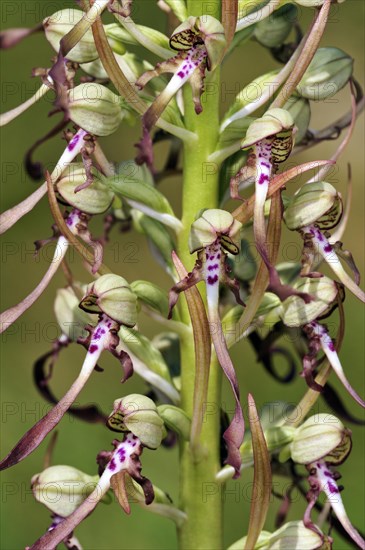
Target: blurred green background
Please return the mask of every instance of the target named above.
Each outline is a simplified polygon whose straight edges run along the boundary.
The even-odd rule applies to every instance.
[[[48,410],[48,405],[41,400],[32,382],[32,365],[39,356],[50,349],[52,341],[58,334],[52,307],[56,288],[66,284],[61,271],[41,299],[2,336],[1,387],[1,457],[6,454],[30,426]],[[174,526],[170,522],[133,506],[129,518],[116,506],[101,505],[76,531],[85,549],[176,549]],[[40,280],[52,255],[52,246],[47,246],[38,259],[33,257],[33,241],[50,235],[51,215],[45,198],[34,210],[3,236],[1,245],[2,259],[2,310],[22,299]],[[16,550],[30,544],[46,530],[50,522],[48,511],[34,501],[30,489],[30,478],[41,470],[46,442],[26,460],[1,476],[1,549]],[[2,210],[9,208],[32,192],[38,184],[27,177],[22,164],[24,152],[56,123],[59,117],[47,118],[52,98],[46,98],[6,127],[1,129]],[[53,52],[42,34],[37,34],[10,50],[1,53],[2,78],[1,113],[28,99],[38,87],[38,81],[30,78],[32,67],[49,67]],[[362,116],[358,122],[350,145],[328,179],[345,195],[348,161],[352,167],[354,198],[350,219],[344,238],[345,245],[350,248],[362,273],[364,269],[363,231],[364,226],[364,126]],[[102,449],[109,449],[113,434],[101,426],[93,426],[65,417],[59,427],[59,437],[54,456],[54,464],[70,464],[92,475],[96,472],[95,456]],[[284,386],[274,381],[257,362],[249,344],[241,341],[233,350],[243,396],[252,391],[259,408],[269,401],[282,400],[295,404],[306,389],[303,380],[297,377],[294,383]],[[144,240],[136,233],[120,234],[114,229],[105,259],[106,264],[129,280],[146,278],[168,289],[171,281],[154,262]],[[350,0],[334,8],[322,44],[340,47],[355,58],[355,76],[364,86],[364,4],[359,0]],[[236,93],[258,75],[278,65],[264,48],[251,40],[243,49],[235,51],[222,70],[222,112],[226,109]],[[341,358],[348,377],[360,395],[364,395],[364,318],[362,306],[348,293],[345,305],[347,324]],[[348,513],[355,525],[364,530],[364,476],[363,471],[364,441],[362,428],[348,425],[353,431],[353,452],[341,469],[345,489],[343,497]],[[146,385],[135,375],[124,388],[119,385],[121,371],[115,360],[106,356],[101,361],[104,372],[94,374],[80,398],[81,403],[97,402],[105,412],[110,411],[114,399],[128,393],[145,391]],[[228,483],[225,499],[225,547],[247,531],[251,472],[247,470],[240,480]],[[72,0],[37,1],[2,2],[2,28],[32,26],[61,7],[74,7]],[[177,450],[160,449],[156,452],[144,451],[142,472],[178,501],[178,471]],[[101,141],[111,160],[133,159],[140,130],[138,123],[133,129],[123,125],[116,134]],[[77,346],[72,346],[62,354],[53,379],[53,387],[60,397],[78,373],[85,351]],[[349,109],[349,93],[347,89],[333,99],[313,105],[312,127],[320,128]],[[138,21],[165,30],[165,19],[153,0],[135,0],[135,13]],[[35,156],[51,169],[65,144],[55,137],[37,150]],[[163,180],[161,186],[179,215],[181,188],[180,177]],[[328,142],[297,157],[296,162],[328,158],[336,148],[336,142]],[[330,381],[340,391],[344,401],[355,416],[361,417],[362,412],[343,391],[333,374]],[[90,278],[75,255],[69,258],[76,277],[85,282]],[[301,518],[306,504],[295,495],[295,501],[288,519]],[[151,337],[158,329],[155,324],[142,317],[141,328]],[[273,500],[266,528],[272,530],[279,501]],[[300,9],[300,24],[305,27],[310,20],[311,10]],[[295,242],[298,251],[299,238],[284,230],[284,244]],[[164,144],[156,147],[157,164],[162,164],[166,151]],[[277,492],[283,492],[287,486],[286,479],[275,479]],[[334,534],[337,550],[351,547]],[[225,385],[224,398],[228,408],[232,409],[231,394]],[[329,410],[320,398],[315,412]],[[101,225],[97,220],[93,225],[95,235],[100,233]],[[290,191],[297,189],[299,182],[290,184]],[[331,322],[338,323],[335,315]]]

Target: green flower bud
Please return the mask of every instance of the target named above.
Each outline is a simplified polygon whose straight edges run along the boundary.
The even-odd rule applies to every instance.
[[[170,233],[162,223],[142,213],[135,209],[132,209],[131,212],[134,228],[139,232],[144,234],[148,241],[153,254],[158,262],[167,272],[171,274],[175,271],[171,257],[172,252],[175,248],[175,244]]]
[[[128,350],[144,363],[150,371],[157,374],[169,382],[171,382],[171,379],[168,367],[161,353],[152,343],[148,338],[136,330],[122,326],[119,331],[120,338],[126,343]]]
[[[65,465],[50,466],[41,473],[34,476],[31,481],[31,486],[35,499],[44,505],[55,514],[62,517],[66,517],[73,513],[94,489],[99,479],[99,476],[90,476],[75,468]]]
[[[330,229],[336,226],[342,214],[342,201],[341,196],[333,186],[325,181],[320,182],[316,182],[304,185],[291,199],[284,213],[284,220],[287,226],[291,230],[299,230],[304,227],[314,224],[321,229]]]
[[[284,161],[290,154],[293,144],[292,138],[294,123],[292,116],[288,111],[280,108],[275,108],[269,110],[260,118],[251,123],[244,139],[241,143],[241,149],[247,149],[252,147],[257,143],[263,140],[272,138],[271,152],[274,162],[278,163]]]
[[[251,550],[257,550],[266,549],[268,548],[267,543],[270,539],[271,533],[263,530],[260,534],[256,543],[253,549]],[[230,546],[229,546],[227,550],[241,550],[246,547],[246,544],[247,536],[244,537],[238,540]]]
[[[152,341],[153,345],[157,348],[163,357],[167,365],[176,386],[176,378],[180,373],[180,361],[181,363],[180,354],[180,339],[176,333],[170,332],[162,332],[155,336]]]
[[[297,87],[297,92],[304,97],[313,100],[323,100],[333,96],[346,85],[353,73],[353,59],[343,51],[337,48],[331,47],[319,48]]]
[[[91,76],[96,79],[105,80],[109,78],[107,73],[104,68],[99,58],[95,60],[88,63],[86,63],[80,64],[80,68],[87,74]]]
[[[58,52],[60,40],[82,19],[84,12],[80,10],[67,8],[56,12],[51,16],[44,19],[43,24],[46,37],[49,42],[55,51]],[[89,29],[82,37],[76,45],[67,53],[67,59],[79,63],[88,63],[98,58],[98,54],[93,37],[92,29]]]
[[[150,398],[139,394],[131,394],[131,395],[118,399],[114,402],[113,411],[109,417],[107,423],[112,430],[125,432],[129,431],[139,438],[143,445],[151,449],[158,449],[165,434],[164,424],[159,414],[156,405]]]
[[[297,4],[306,7],[313,7],[318,8],[323,4],[324,0],[291,0],[293,1]],[[337,3],[342,3],[346,0],[337,0]]]
[[[303,521],[292,521],[285,524],[279,529],[273,533],[265,531],[261,532],[253,550],[329,550],[330,546],[327,546],[325,541],[326,537],[318,532],[305,527]],[[247,536],[235,542],[227,550],[238,550],[245,547]]]
[[[56,298],[54,304],[54,310],[57,321],[61,329],[62,333],[66,335],[71,341],[77,341],[79,337],[85,337],[85,326],[92,323],[93,321],[92,317],[84,311],[79,308],[79,300],[74,291],[71,287],[57,289]]]
[[[101,275],[95,282],[88,285],[84,296],[80,303],[80,307],[85,311],[99,314],[103,313],[118,323],[132,328],[136,324],[137,318],[137,298],[124,278],[120,276],[112,274]]]
[[[237,254],[239,250],[241,223],[234,219],[232,215],[228,212],[220,209],[208,209],[201,212],[198,218],[192,223],[189,239],[189,249],[191,254],[206,247],[214,243],[220,237],[222,242],[222,246],[226,247],[229,252]]]
[[[175,29],[170,39],[170,47],[176,50],[187,50],[197,44],[204,44],[208,55],[208,70],[214,70],[221,60],[226,47],[226,40],[222,24],[216,19],[209,15],[204,15],[200,17],[190,17]]]
[[[167,404],[165,405],[161,405],[157,407],[159,415],[163,420],[167,427],[168,427],[177,433],[181,437],[186,441],[189,441],[190,437],[191,423],[190,419],[184,411],[178,407],[171,405]]]
[[[97,136],[106,136],[115,132],[123,118],[125,113],[121,106],[121,101],[119,97],[104,86],[96,83],[83,83],[68,91],[69,101],[68,109],[71,120],[86,131]]]
[[[335,282],[331,279],[327,277],[319,278],[306,278],[300,279],[293,287],[300,292],[307,293],[313,298],[309,303],[305,303],[299,296],[295,295],[289,297],[283,303],[279,314],[286,326],[293,327],[300,327],[322,316],[326,313],[331,310],[338,294],[338,288]]]
[[[284,6],[280,9],[273,12],[270,16],[256,24],[254,32],[254,36],[259,43],[268,48],[274,48],[282,45],[285,40],[289,35],[293,25],[293,22],[297,16],[297,10],[295,6],[289,4]]]
[[[94,168],[90,169],[93,176],[94,176],[93,183],[87,187],[77,192],[74,190],[79,186],[84,184],[87,179],[87,175],[83,163],[71,163],[63,173],[61,177],[57,182],[56,186],[58,192],[65,201],[72,206],[77,209],[88,214],[100,214],[106,211],[110,206],[114,198],[114,193],[103,183],[101,174]]]
[[[264,435],[269,453],[279,453],[281,449],[285,447],[291,443],[297,428],[289,426],[274,426],[276,427],[271,427],[264,430]],[[247,439],[241,446],[240,451],[243,463],[246,464],[250,464],[253,460],[253,456],[252,443],[250,439]]]
[[[351,449],[351,432],[345,428],[341,421],[334,416],[326,413],[322,413],[311,417],[307,420],[297,429],[290,447],[290,451],[292,460],[297,463],[306,465],[321,459],[333,464],[339,464],[343,462],[348,455]]]
[[[164,0],[164,3],[167,4],[176,17],[181,21],[184,21],[188,16],[186,4],[185,0]]]
[[[283,108],[287,110],[293,118],[295,125],[297,129],[295,136],[295,140],[298,145],[301,141],[305,136],[309,126],[311,115],[311,110],[309,100],[306,99],[295,94],[293,94],[286,103]]]
[[[136,295],[140,301],[148,307],[156,311],[160,314],[165,318],[167,318],[168,312],[168,298],[166,293],[161,288],[154,284],[148,281],[138,280],[131,283],[131,289]]]
[[[306,527],[302,521],[292,521],[285,524],[271,535],[268,542],[268,546],[261,547],[270,550],[325,550],[324,541],[325,537],[317,532]]]

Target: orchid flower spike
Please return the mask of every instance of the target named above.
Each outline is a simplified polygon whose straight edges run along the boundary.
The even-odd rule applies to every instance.
[[[43,548],[54,548],[86,518],[94,509],[110,488],[113,488],[119,502],[127,514],[130,512],[126,488],[126,483],[128,475],[137,483],[141,486],[145,496],[145,502],[148,506],[154,499],[154,492],[152,484],[147,478],[141,475],[141,467],[140,457],[143,451],[144,446],[141,440],[131,432],[127,432],[122,443],[116,440],[112,441],[115,448],[113,452],[104,452],[99,454],[98,461],[103,471],[100,478],[96,484],[94,489],[72,513],[61,521],[34,543],[30,548],[32,550],[39,550]]]
[[[335,481],[340,477],[337,473],[332,471],[332,467],[341,464],[349,455],[352,446],[350,430],[346,429],[340,420],[334,416],[322,413],[309,418],[297,429],[290,445],[290,454],[293,461],[306,466],[310,474],[309,478],[310,488],[307,498],[309,503],[303,521],[305,526],[317,532],[319,530],[311,520],[311,511],[322,491],[326,494],[328,501],[344,529],[359,547],[364,550],[365,542],[351,523],[346,513],[340,494],[340,489]]]
[[[95,327],[89,326],[85,327],[90,334],[88,338],[79,340],[79,342],[87,346],[88,351],[78,377],[57,405],[51,410],[26,433],[13,449],[0,463],[0,469],[5,469],[18,463],[36,449],[46,436],[59,422],[72,405],[94,370],[103,350],[109,350],[121,363],[124,370],[124,376],[122,382],[126,381],[133,373],[133,364],[128,354],[124,351],[120,351],[116,349],[119,343],[118,331],[121,326],[133,327],[137,319],[137,298],[130,288],[126,280],[120,276],[112,274],[102,276],[87,287],[85,295],[81,301],[80,306],[84,311],[99,315],[99,322]]]
[[[235,255],[239,253],[241,223],[235,220],[229,212],[217,209],[209,209],[203,211],[192,225],[189,241],[190,253],[198,252],[198,258],[192,272],[172,287],[169,298],[170,314],[177,301],[179,293],[188,289],[204,279],[206,285],[207,305],[209,326],[214,328],[211,332],[211,336],[219,362],[232,388],[236,404],[234,418],[223,436],[227,444],[228,456],[226,463],[234,467],[236,477],[240,476],[241,457],[239,449],[242,443],[244,434],[244,421],[240,402],[238,382],[234,368],[227,349],[219,314],[219,286],[220,282],[227,284],[234,294],[238,303],[244,306],[239,294],[239,286],[237,281],[229,278],[225,251]]]
[[[304,244],[301,275],[311,277],[321,277],[319,273],[311,270],[317,254],[327,262],[329,266],[342,283],[361,301],[365,303],[365,294],[359,287],[359,274],[351,254],[346,250],[342,250],[342,243],[330,244],[328,231],[334,228],[340,221],[343,209],[341,196],[332,185],[326,182],[316,182],[306,184],[293,196],[284,213],[284,219],[288,229],[300,231]],[[339,256],[350,266],[354,273],[354,281],[346,272],[341,264]]]
[[[211,15],[204,15],[200,17],[190,17],[175,30],[170,39],[170,47],[179,52],[176,56],[157,64],[155,69],[146,72],[137,80],[136,86],[142,90],[151,79],[164,73],[172,73],[173,76],[168,84],[145,113],[143,118],[145,127],[149,132],[157,121],[172,98],[185,83],[189,81],[192,89],[195,110],[198,115],[202,110],[200,98],[204,88],[205,70],[211,71],[215,69],[223,56],[226,45],[226,41],[222,24]]]
[[[94,264],[91,272],[96,274],[102,262],[103,250],[101,243],[92,238],[88,229],[88,222],[91,215],[105,212],[113,201],[114,193],[100,181],[100,174],[94,169],[88,169],[89,174],[85,169],[83,163],[72,163],[67,168],[56,185],[57,190],[62,200],[66,200],[73,209],[66,219],[66,223],[72,234],[77,235],[94,248]],[[35,289],[24,299],[16,305],[8,309],[0,315],[0,333],[13,324],[26,310],[30,308],[46,289],[56,273],[66,255],[70,243],[65,236],[59,235],[56,245],[53,258],[45,275]],[[36,242],[37,251],[48,240]]]

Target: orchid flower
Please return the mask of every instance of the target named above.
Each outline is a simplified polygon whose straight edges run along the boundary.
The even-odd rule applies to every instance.
[[[267,256],[265,239],[266,237],[264,207],[271,179],[275,172],[278,164],[286,160],[290,154],[293,146],[293,134],[294,122],[289,112],[283,109],[271,109],[264,114],[261,118],[254,121],[249,127],[245,137],[241,144],[242,149],[253,148],[256,161],[255,190],[254,221],[254,228],[255,240],[258,248],[261,255]]]
[[[314,371],[317,365],[317,353],[322,349],[336,374],[348,392],[361,406],[365,408],[365,402],[351,386],[344,372],[334,344],[325,325],[321,324],[316,320],[326,317],[332,312],[338,301],[344,299],[342,287],[327,277],[309,278],[302,279],[294,285],[295,289],[307,292],[313,298],[308,305],[294,295],[277,308],[278,315],[288,327],[303,329],[307,336],[309,351],[303,358],[303,375],[309,385],[313,390],[323,392],[323,387],[314,380]]]
[[[238,383],[234,367],[228,352],[222,328],[219,312],[219,288],[220,282],[227,284],[234,294],[239,304],[244,305],[239,294],[239,287],[237,281],[228,277],[225,250],[236,255],[239,251],[239,233],[242,225],[233,218],[231,214],[225,211],[216,209],[211,209],[203,211],[192,225],[189,242],[190,253],[198,252],[198,258],[192,272],[172,287],[169,298],[170,306],[170,314],[178,298],[178,294],[204,280],[206,285],[207,311],[212,341],[220,364],[232,388],[236,404],[234,417],[223,436],[227,444],[228,456],[226,463],[234,467],[236,477],[240,476],[241,456],[239,450],[243,440],[244,432],[244,422],[240,400]]]
[[[44,182],[39,188],[24,200],[14,207],[1,214],[0,219],[0,235],[9,229],[23,216],[32,210],[36,204],[40,201],[47,192],[47,182]],[[84,140],[87,135],[86,131],[80,128],[71,139],[50,175],[50,178],[53,183],[60,177],[63,172],[72,162],[84,147]]]
[[[365,408],[365,402],[357,393],[348,381],[337,353],[335,345],[330,336],[326,327],[316,321],[312,321],[311,323],[307,324],[304,328],[309,338],[311,354],[304,358],[304,363],[310,370],[312,366],[319,346],[323,351],[337,376],[345,388],[358,404]]]
[[[90,336],[84,342],[89,347],[79,374],[70,388],[56,406],[51,410],[27,432],[13,449],[0,463],[0,469],[4,469],[16,464],[36,449],[50,431],[56,426],[73,403],[85,385],[95,368],[103,350],[108,350],[119,359],[124,369],[124,376],[122,382],[126,381],[133,373],[132,361],[126,352],[116,350],[119,341],[118,332],[121,325],[132,327],[136,322],[137,310],[136,306],[137,298],[131,290],[125,279],[117,275],[110,274],[102,276],[87,287],[86,293],[79,306],[86,311],[99,315],[99,322],[95,327],[87,326]]]
[[[264,209],[271,180],[276,171],[278,164],[285,161],[289,156],[293,146],[294,122],[289,112],[283,109],[275,108],[266,112],[263,117],[254,121],[248,128],[245,139],[240,143],[243,149],[253,148],[255,159],[255,196],[253,226],[256,246],[269,273],[269,290],[277,294],[282,301],[296,292],[288,285],[283,285],[275,268],[270,261],[266,241],[265,213]],[[248,165],[250,173],[253,169],[253,160],[249,156]],[[298,294],[306,302],[310,301],[310,297],[305,294]]]
[[[303,524],[318,533],[318,527],[311,521],[311,512],[321,492],[326,494],[328,501],[344,529],[352,539],[361,549],[365,549],[365,542],[357,531],[352,525],[346,513],[340,494],[340,489],[337,484],[338,474],[332,471],[332,467],[341,464],[348,456],[352,448],[351,431],[346,428],[339,419],[332,415],[321,413],[308,418],[295,432],[293,439],[290,445],[290,456],[294,462],[305,465],[309,472],[309,478],[310,490],[307,495],[308,505],[304,515]]]
[[[211,71],[215,69],[223,54],[226,44],[223,27],[219,21],[209,15],[198,17],[191,17],[175,29],[170,39],[170,47],[180,52],[176,56],[157,64],[154,70],[145,72],[136,82],[136,86],[142,90],[151,79],[164,73],[172,73],[173,75],[169,83],[154,101],[143,117],[145,128],[148,132],[153,127],[172,98],[185,83],[189,82],[192,88],[195,110],[198,115],[202,111],[202,107],[200,98],[204,88],[205,70]]]
[[[365,549],[365,541],[353,525],[347,515],[340,493],[340,489],[335,481],[339,478],[337,473],[331,471],[331,465],[324,460],[320,460],[306,466],[310,474],[309,481],[311,488],[309,495],[310,501],[304,519],[304,524],[308,527],[313,527],[310,517],[310,512],[318,497],[320,492],[324,492],[331,506],[343,528],[357,545],[363,550]]]
[[[153,501],[154,497],[153,487],[151,483],[148,479],[141,475],[141,464],[139,458],[143,451],[144,446],[141,440],[131,432],[127,432],[122,443],[116,440],[112,441],[115,448],[113,452],[109,452],[101,453],[100,461],[106,463],[104,470],[94,489],[76,510],[66,518],[63,519],[30,547],[30,550],[38,550],[51,547],[54,548],[82,521],[92,512],[100,501],[112,486],[120,503],[124,508],[127,513],[129,513],[129,506],[126,491],[126,473],[133,478],[142,488],[145,495],[145,501],[147,505]]]
[[[342,200],[340,195],[331,184],[324,181],[305,184],[292,198],[284,213],[284,219],[288,229],[299,231],[304,241],[304,246],[302,262],[302,275],[310,277],[321,277],[319,273],[311,271],[316,252],[324,259],[341,282],[361,301],[365,303],[365,294],[359,287],[359,275],[351,254],[347,251],[341,251],[342,244],[337,242],[334,246],[330,243],[327,231],[336,227],[342,217]],[[345,271],[340,261],[339,255],[347,262],[354,272],[355,282]]]
[[[56,185],[61,198],[74,208],[66,219],[66,224],[72,233],[79,236],[88,244],[94,248],[94,264],[91,271],[96,274],[102,262],[102,255],[103,249],[101,243],[92,238],[88,229],[88,222],[91,215],[106,212],[114,198],[114,193],[105,186],[97,177],[98,173],[93,169],[85,169],[82,163],[75,163],[68,166]],[[15,306],[8,309],[0,315],[0,332],[4,331],[37,300],[46,289],[56,273],[64,258],[69,247],[69,240],[62,234],[58,239],[54,252],[54,256],[46,273],[38,285],[28,296]],[[39,247],[43,242],[38,240]]]

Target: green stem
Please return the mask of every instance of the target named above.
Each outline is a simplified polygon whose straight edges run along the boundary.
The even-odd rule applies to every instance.
[[[186,513],[188,518],[178,531],[179,547],[184,550],[219,549],[223,547],[222,534],[222,499],[221,490],[215,481],[215,477],[220,468],[219,448],[220,444],[220,429],[221,373],[214,355],[211,365],[207,404],[202,404],[206,409],[201,435],[201,455],[193,454],[188,443],[181,444],[180,465],[180,508]],[[188,249],[188,239],[191,225],[201,208],[218,208],[218,187],[219,165],[207,160],[216,147],[219,130],[219,90],[220,76],[218,68],[213,74],[207,73],[206,84],[206,91],[203,96],[203,111],[199,116],[195,115],[190,87],[186,85],[184,90],[185,104],[185,123],[188,130],[195,132],[198,136],[197,143],[184,142],[183,211],[182,217],[183,228],[178,237],[178,254],[185,266],[191,270],[194,260]],[[194,371],[195,360],[193,335],[188,335],[181,339],[181,406],[190,417],[193,411]],[[188,15],[202,15],[201,10],[204,3],[197,0],[188,0]],[[220,20],[220,1],[209,3],[209,14]],[[182,320],[189,324],[190,320],[185,298],[180,303]],[[215,13],[211,13],[214,6]]]

